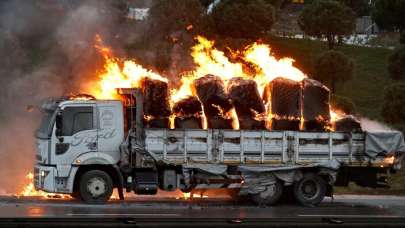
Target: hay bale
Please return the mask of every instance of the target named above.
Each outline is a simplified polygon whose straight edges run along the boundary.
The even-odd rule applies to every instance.
[[[175,103],[175,104],[173,108],[173,113],[177,116],[187,116],[202,115],[202,105],[200,101],[195,97],[190,96],[190,97],[185,98]]]
[[[225,94],[224,84],[221,78],[217,76],[211,75],[207,75],[194,81],[194,85],[197,95],[203,106],[204,113],[208,124],[208,128],[217,129],[232,129],[232,119],[224,115],[232,109],[232,105],[226,93]]]
[[[301,116],[300,106],[301,100],[301,86],[300,82],[295,81],[279,77],[271,81],[266,87],[263,96],[265,103],[271,103],[271,113],[281,118],[300,118]]]
[[[272,130],[278,131],[282,131],[286,130],[291,131],[299,131],[300,129],[300,120],[282,119],[276,119],[274,118],[273,117],[271,126]]]
[[[160,117],[158,118],[153,118],[145,119],[145,124],[146,128],[170,128],[169,117]]]
[[[330,121],[316,120],[312,120],[308,121],[304,121],[304,130],[307,131],[326,131],[328,126],[330,125],[329,122]]]
[[[202,129],[202,121],[203,121],[201,116],[188,116],[186,117],[175,117],[175,121],[174,119],[176,129]]]
[[[239,120],[239,129],[242,130],[262,130],[266,129],[265,122],[266,121],[257,120],[250,117],[245,118],[241,117],[243,118],[238,118]]]
[[[330,92],[328,88],[321,83],[315,80],[309,79],[303,79],[303,115],[305,122],[304,126],[305,130],[324,130],[329,123],[330,119]]]
[[[232,124],[232,119],[228,119],[220,117],[216,118],[214,118],[210,117],[212,118],[207,118],[207,124],[209,129],[233,129]]]
[[[265,107],[259,93],[256,82],[253,80],[248,80],[238,77],[239,78],[234,78],[229,81],[228,88],[229,96],[235,108],[238,117],[249,117],[255,115],[252,110],[257,113],[261,113],[265,112]]]
[[[211,75],[207,75],[194,81],[194,85],[197,95],[199,99],[203,105],[204,112],[208,119],[209,118],[220,117],[222,114],[228,112],[232,107],[232,106],[225,92],[224,88],[224,84],[221,78],[217,76]]]
[[[148,116],[157,117],[167,117],[171,114],[169,102],[169,96],[168,85],[165,81],[156,80],[148,78],[144,78],[142,81],[142,88],[144,99],[144,114]]]
[[[348,115],[336,121],[333,124],[335,131],[350,132],[355,132],[362,131],[360,121],[355,118],[355,117],[351,115]]]

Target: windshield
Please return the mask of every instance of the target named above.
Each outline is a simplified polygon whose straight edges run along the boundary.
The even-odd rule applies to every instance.
[[[36,136],[39,138],[46,139],[50,137],[51,136],[52,128],[54,121],[54,114],[55,112],[48,111],[44,111],[43,113],[43,117],[39,128],[36,133]]]

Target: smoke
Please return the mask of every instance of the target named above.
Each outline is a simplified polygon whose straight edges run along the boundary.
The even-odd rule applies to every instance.
[[[99,34],[112,45],[117,45],[114,50],[120,50],[119,43],[114,40],[119,29],[120,11],[110,5],[112,1],[82,1],[70,0],[48,1],[3,0],[0,4],[0,52],[2,56],[0,60],[0,103],[1,107],[0,118],[0,192],[16,193],[22,186],[25,175],[33,169],[36,145],[35,145],[34,132],[40,121],[40,113],[36,111],[28,113],[26,109],[27,105],[40,105],[44,99],[82,91],[92,85],[87,84],[95,77],[95,73],[102,63],[101,57],[93,47],[95,34]]]
[[[360,117],[361,128],[365,131],[395,131],[392,128],[380,122],[368,119],[369,118],[362,117],[361,119]]]

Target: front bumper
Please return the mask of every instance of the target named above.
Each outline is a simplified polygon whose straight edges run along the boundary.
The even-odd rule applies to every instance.
[[[56,167],[40,165],[38,163],[34,168],[34,185],[36,190],[41,190],[47,192],[52,192],[50,193],[56,192],[55,179],[57,172]]]

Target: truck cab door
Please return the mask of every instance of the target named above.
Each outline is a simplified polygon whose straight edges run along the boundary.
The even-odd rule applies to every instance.
[[[85,153],[94,152],[98,150],[98,134],[96,116],[96,104],[80,104],[80,106],[70,106],[62,107],[61,113],[59,115],[61,127],[55,126],[55,143],[52,149],[53,160],[56,164],[65,165],[71,165],[77,157]]]

